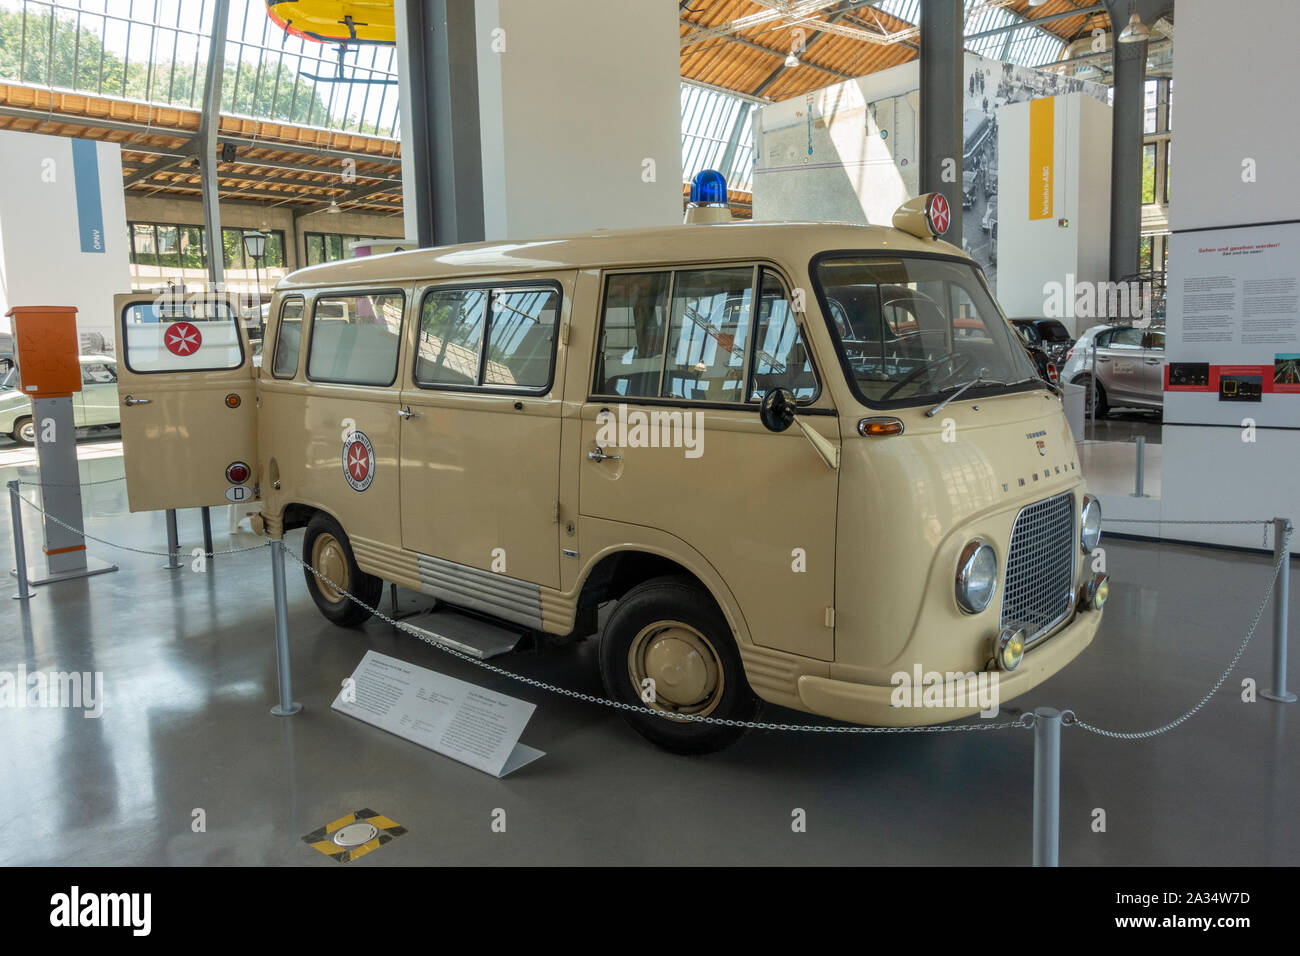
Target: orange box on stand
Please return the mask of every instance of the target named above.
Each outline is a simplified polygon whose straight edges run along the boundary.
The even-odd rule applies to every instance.
[[[15,306],[5,314],[13,320],[15,354],[21,377],[22,391],[30,396],[43,398],[68,396],[81,390],[81,378],[79,362],[79,339],[76,326],[77,308],[68,306]]]

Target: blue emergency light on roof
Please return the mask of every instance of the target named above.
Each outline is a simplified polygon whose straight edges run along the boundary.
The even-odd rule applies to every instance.
[[[693,204],[725,204],[728,200],[728,192],[725,178],[718,170],[706,169],[696,174],[692,181],[689,201]]]

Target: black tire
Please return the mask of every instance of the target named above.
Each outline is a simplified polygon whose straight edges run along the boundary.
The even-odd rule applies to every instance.
[[[714,718],[747,721],[755,717],[761,703],[749,686],[728,622],[707,590],[689,578],[668,576],[652,579],[633,588],[620,600],[607,621],[599,642],[599,658],[602,681],[610,698],[642,708],[653,707],[666,713],[696,713]],[[652,705],[642,700],[639,682],[634,676],[633,648],[674,647],[702,639],[706,651],[712,651],[712,672],[706,663],[701,666],[714,677],[704,679],[711,689],[695,702],[676,703],[667,695],[655,694],[661,699]],[[730,746],[744,734],[745,728],[678,719],[637,711],[621,711],[632,727],[658,747],[680,754],[701,754],[715,752]],[[660,623],[686,626],[654,630]],[[677,641],[663,639],[672,630],[678,635]],[[704,662],[703,654],[694,654],[695,662]],[[684,695],[691,698],[694,692],[688,688]]]
[[[1104,386],[1098,383],[1096,387],[1097,395],[1097,401],[1096,418],[1105,418],[1110,409]],[[1085,402],[1085,416],[1087,415],[1092,395],[1090,385],[1092,376],[1084,375],[1075,379],[1073,383],[1089,389]]]
[[[361,570],[356,563],[348,538],[339,523],[332,516],[318,511],[307,524],[303,546],[303,559],[326,577],[329,583],[323,582],[309,569],[303,568],[308,591],[322,614],[334,624],[355,628],[368,620],[382,597],[383,580]],[[357,601],[351,600],[330,585],[348,591]],[[316,553],[319,544],[322,553]],[[335,580],[341,576],[346,580]]]
[[[20,444],[30,446],[35,444],[35,435],[33,427],[33,420],[31,416],[25,416],[15,420],[13,431],[10,433],[13,440]],[[30,430],[30,434],[24,434]]]

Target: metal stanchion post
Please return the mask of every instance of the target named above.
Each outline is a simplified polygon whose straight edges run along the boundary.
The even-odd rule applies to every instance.
[[[292,697],[287,620],[287,593],[282,539],[271,539],[272,579],[273,583],[277,671],[278,675],[279,703],[270,710],[275,716],[291,716],[301,711],[301,704],[294,702]]]
[[[19,495],[19,480],[10,480],[8,484],[11,512],[11,520],[15,554],[15,568],[14,573],[18,582],[18,592],[12,599],[27,601],[32,595],[29,585],[26,563],[25,544]]]
[[[1040,706],[1035,710],[1034,735],[1033,854],[1033,867],[1054,867],[1059,865],[1060,734],[1062,724],[1060,710]]]
[[[1145,440],[1145,436],[1137,436],[1135,440],[1136,452],[1135,491],[1133,496],[1139,498],[1146,497],[1144,493],[1144,474]]]
[[[214,560],[210,508],[206,506],[202,506],[201,512],[204,549],[206,560],[210,563]]]
[[[165,569],[177,569],[182,567],[179,557],[180,548],[178,534],[176,511],[172,509],[167,509],[165,514],[168,543],[169,564],[165,565]]]
[[[1289,598],[1289,548],[1288,538],[1292,527],[1290,519],[1276,517],[1274,521],[1275,560],[1278,568],[1278,578],[1275,584],[1273,597],[1274,627],[1273,667],[1274,673],[1273,689],[1264,691],[1262,696],[1277,702],[1296,702],[1297,696],[1287,690],[1287,669]]]
[[[1096,338],[1094,337],[1091,343],[1091,372],[1089,386],[1091,399],[1089,409],[1092,432],[1090,437],[1094,440],[1096,439],[1095,428],[1098,391],[1096,367],[1097,361],[1097,353]]]

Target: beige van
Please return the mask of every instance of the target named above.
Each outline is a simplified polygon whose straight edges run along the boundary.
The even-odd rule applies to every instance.
[[[837,720],[876,725],[926,725],[986,710],[970,689],[992,675],[1003,703],[1059,671],[1094,638],[1107,581],[1088,567],[1100,533],[1100,509],[1086,491],[1059,395],[1038,377],[971,258],[937,237],[935,199],[924,195],[901,209],[892,228],[814,223],[713,223],[417,250],[309,267],[285,277],[275,290],[261,368],[254,368],[233,306],[213,295],[165,305],[141,296],[119,296],[119,375],[130,506],[135,511],[260,499],[262,528],[273,537],[304,527],[308,589],[327,619],[353,627],[369,617],[388,581],[432,596],[469,620],[558,639],[598,634],[601,675],[610,697],[646,708],[627,717],[650,740],[681,753],[715,750],[738,738],[742,728],[682,716],[748,721],[763,700]]]

